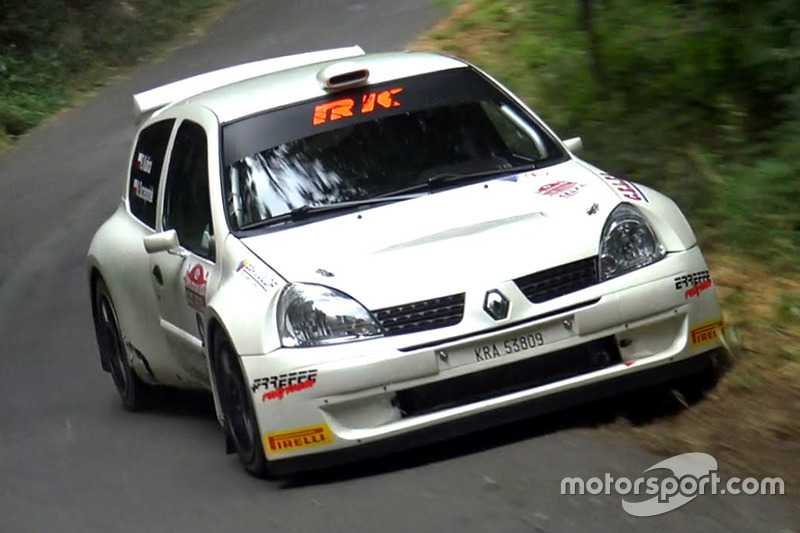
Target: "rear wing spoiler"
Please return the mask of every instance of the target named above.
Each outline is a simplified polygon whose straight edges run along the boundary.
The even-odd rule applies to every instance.
[[[149,114],[174,102],[233,83],[292,68],[323,62],[360,56],[366,53],[360,46],[353,46],[284,56],[238,65],[198,75],[155,88],[133,95],[136,121],[140,122]]]

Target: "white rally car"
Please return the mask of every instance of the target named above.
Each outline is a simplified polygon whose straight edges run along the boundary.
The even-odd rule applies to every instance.
[[[366,54],[357,46],[272,59],[212,72],[135,95],[140,121],[121,204],[95,235],[88,253],[88,275],[101,360],[128,409],[140,408],[157,385],[210,389],[228,444],[251,474],[279,475],[418,444],[686,375],[706,368],[724,348],[721,313],[707,267],[690,226],[675,203],[652,189],[608,174],[575,157],[580,139],[560,140],[526,105],[485,73],[460,59],[429,53]]]

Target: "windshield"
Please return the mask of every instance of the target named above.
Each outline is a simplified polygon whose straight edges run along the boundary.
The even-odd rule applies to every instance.
[[[541,166],[563,160],[567,156],[552,138],[523,111],[473,69],[461,68],[407,79],[345,93],[336,93],[326,98],[272,111],[225,126],[223,131],[224,163],[224,192],[230,226],[235,230],[299,210],[390,195],[443,176],[456,176],[495,171],[500,172],[526,165]]]

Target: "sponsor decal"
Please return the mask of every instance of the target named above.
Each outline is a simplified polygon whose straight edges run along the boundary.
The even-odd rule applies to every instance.
[[[578,193],[581,188],[585,187],[585,184],[580,184],[576,182],[558,181],[541,186],[538,190],[538,194],[549,196],[556,196],[560,198],[568,198]]]
[[[310,369],[261,378],[254,379],[250,389],[255,393],[262,388],[266,390],[262,395],[262,401],[274,399],[282,399],[284,395],[310,388],[315,385],[317,377],[317,369]]]
[[[278,282],[255,264],[246,259],[237,264],[235,271],[245,276],[264,290],[269,291],[277,286]]]
[[[329,278],[334,277],[333,273],[327,270],[321,268],[314,271],[318,274],[324,277],[328,277]]]
[[[550,176],[550,171],[543,169],[539,169],[537,170],[532,170],[526,171],[518,175],[522,179],[537,178],[541,178],[545,177]]]
[[[355,98],[344,98],[328,102],[315,106],[313,113],[312,124],[315,126],[353,116],[357,110],[361,114],[365,114],[373,112],[378,108],[383,108],[388,109],[394,107],[398,107],[402,104],[396,99],[396,95],[403,91],[402,87],[397,87],[378,92],[372,92],[362,95],[360,106],[357,107]]]
[[[497,179],[497,181],[523,182],[539,178],[547,177],[550,173],[546,170],[537,170],[535,171],[527,171],[509,176],[505,176]]]
[[[262,401],[277,399],[282,400],[284,395],[310,388],[314,386],[317,380],[307,380],[300,383],[295,383],[284,386],[281,386],[275,389],[262,394]]]
[[[188,269],[184,279],[185,292],[188,305],[199,311],[204,310],[206,305],[206,291],[208,278],[205,270],[202,264],[198,263],[192,266]]]
[[[712,286],[712,280],[709,278],[704,281],[685,291],[685,298],[687,299],[693,296],[698,296],[699,298],[700,293]]]
[[[153,162],[151,157],[143,153],[138,153],[135,163],[135,168],[140,171],[147,174],[151,174]]]
[[[702,345],[717,339],[719,331],[723,326],[723,320],[722,317],[703,323],[691,328],[690,333],[690,343],[692,347],[694,347]]]
[[[152,203],[154,196],[154,190],[152,186],[149,187],[145,185],[138,179],[134,179],[133,184],[133,189],[135,196],[139,198],[148,203]]]
[[[283,431],[270,433],[263,435],[263,441],[265,446],[269,452],[279,452],[302,449],[308,447],[326,444],[333,442],[333,437],[328,426],[323,424],[310,426]]]
[[[600,176],[610,183],[623,198],[630,200],[644,202],[648,202],[647,198],[641,190],[633,183],[610,175],[606,173],[600,173]]]
[[[680,276],[674,277],[675,287],[676,290],[689,289],[697,286],[711,280],[710,274],[708,270],[699,271]],[[710,282],[708,286],[711,286]]]

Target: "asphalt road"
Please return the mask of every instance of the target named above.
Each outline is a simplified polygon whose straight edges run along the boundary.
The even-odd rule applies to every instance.
[[[65,112],[27,138],[0,159],[0,495],[0,532],[123,531],[554,531],[584,530],[786,531],[798,523],[787,500],[778,497],[702,496],[679,509],[655,518],[635,518],[622,512],[619,496],[560,496],[560,480],[566,476],[637,476],[661,459],[582,424],[581,411],[532,421],[369,463],[281,482],[253,480],[244,473],[234,456],[227,455],[207,396],[177,393],[166,408],[135,415],[122,410],[108,375],[101,372],[92,331],[83,261],[92,233],[117,205],[133,130],[131,93],[214,68],[281,54],[359,43],[369,51],[400,48],[442,14],[435,0],[299,0],[292,2],[262,0],[241,2],[208,29],[196,43],[175,52],[161,62],[135,70],[130,78],[104,89],[85,106]]]

